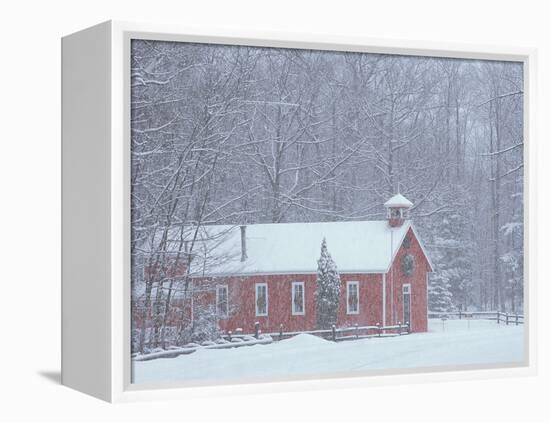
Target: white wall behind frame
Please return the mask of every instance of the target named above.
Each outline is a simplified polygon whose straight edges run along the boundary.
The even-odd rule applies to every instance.
[[[59,37],[110,18],[127,20],[188,23],[197,26],[321,33],[510,45],[526,45],[539,47],[539,75],[550,74],[550,46],[546,41],[550,34],[544,2],[464,1],[444,4],[436,1],[349,2],[319,1],[238,2],[211,1],[201,2],[164,1],[124,0],[117,2],[98,0],[93,2],[15,2],[3,7],[5,21],[1,29],[4,42],[1,67],[3,134],[1,177],[3,206],[0,212],[5,225],[0,246],[4,264],[5,297],[0,313],[3,323],[1,373],[4,400],[0,416],[13,416],[6,421],[48,419],[71,422],[77,418],[83,422],[112,421],[151,422],[182,417],[183,411],[191,420],[214,421],[221,418],[235,420],[234,407],[246,407],[250,413],[240,416],[241,421],[254,421],[260,413],[265,422],[288,420],[333,421],[358,420],[356,407],[316,407],[316,405],[347,402],[360,405],[377,404],[369,409],[369,418],[390,421],[420,420],[425,422],[445,420],[449,422],[482,421],[514,422],[523,421],[542,421],[547,414],[545,401],[550,383],[548,331],[542,331],[539,340],[540,376],[533,378],[454,382],[422,385],[307,392],[158,403],[146,403],[112,407],[51,382],[59,368],[60,339],[59,238],[60,221],[59,156],[59,87],[60,56]],[[540,257],[547,255],[548,220],[541,215],[537,227]],[[550,93],[547,78],[539,82],[540,112],[550,110]],[[541,143],[536,157],[540,164],[540,181],[550,179],[549,169],[541,164],[549,154],[548,143]],[[539,307],[540,328],[550,328],[549,313]],[[41,240],[40,253],[28,258],[30,240]],[[549,298],[548,284],[540,283],[538,298]],[[539,140],[550,138],[549,130],[540,126]],[[264,412],[278,404],[286,405],[278,414]],[[547,266],[541,266],[540,281],[549,280]],[[542,212],[550,207],[548,200],[541,197],[539,208]],[[23,302],[11,300],[22,292],[27,294]]]

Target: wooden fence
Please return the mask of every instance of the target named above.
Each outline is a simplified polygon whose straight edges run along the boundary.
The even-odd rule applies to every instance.
[[[381,326],[380,324],[368,326],[362,326],[356,325],[345,327],[337,328],[333,325],[331,329],[324,329],[305,331],[285,331],[283,325],[281,324],[278,331],[263,334],[276,340],[280,340],[291,337],[303,334],[315,335],[335,342],[347,340],[375,337],[382,337],[406,335],[410,333],[410,329],[408,323],[402,324],[400,321],[397,325],[387,326]],[[230,341],[237,336],[251,336],[258,338],[262,333],[259,322],[256,322],[254,334],[247,335],[243,335],[238,331],[233,332],[229,331],[221,337]]]
[[[428,318],[437,318],[448,319],[452,318],[457,319],[475,319],[494,320],[498,324],[507,324],[505,325],[513,324],[515,325],[524,324],[524,315],[509,313],[505,313],[498,311],[473,311],[475,312],[468,311],[446,312],[434,312],[428,311]]]
[[[221,338],[216,341],[206,341],[201,344],[192,343],[181,347],[171,347],[166,350],[158,349],[160,350],[144,354],[136,354],[131,358],[135,361],[147,361],[162,358],[174,358],[181,355],[184,355],[193,353],[200,349],[225,349],[232,348],[265,344],[269,344],[273,342],[272,338],[268,336],[259,336],[258,338],[254,338],[249,335],[242,335],[237,337],[233,337],[230,341]]]
[[[352,326],[337,328],[333,325],[331,329],[322,330],[300,331],[289,331],[285,332],[282,324],[278,332],[268,333],[262,333],[259,322],[256,322],[254,334],[244,334],[240,331],[229,331],[221,336],[217,341],[206,341],[201,344],[192,343],[181,347],[171,347],[166,350],[159,349],[145,354],[136,354],[132,357],[134,361],[145,361],[162,358],[172,358],[186,354],[190,354],[200,349],[224,349],[266,344],[303,334],[308,334],[318,336],[336,342],[377,337],[392,337],[406,335],[410,333],[410,329],[408,324],[401,324],[400,321],[397,325],[385,326],[378,325],[364,326],[354,325]]]

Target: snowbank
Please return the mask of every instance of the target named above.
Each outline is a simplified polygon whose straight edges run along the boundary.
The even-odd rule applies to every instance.
[[[308,348],[320,346],[325,346],[328,344],[334,344],[333,342],[329,341],[317,336],[309,334],[300,334],[283,340],[278,343],[279,347],[284,346],[282,347],[303,348]]]
[[[437,319],[430,321],[429,332],[390,338],[375,338],[335,343],[310,335],[304,334],[272,344],[222,350],[201,349],[190,355],[183,355],[176,358],[138,362],[133,363],[134,383],[155,382],[168,382],[202,380],[236,380],[272,377],[316,376],[326,374],[382,369],[436,368],[442,366],[481,365],[522,363],[525,357],[524,344],[524,327],[499,325],[492,321],[476,320],[449,320],[445,322]]]

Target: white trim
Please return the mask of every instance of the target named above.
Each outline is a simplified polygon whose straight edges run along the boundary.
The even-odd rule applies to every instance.
[[[292,315],[305,315],[305,283],[303,282],[292,282],[291,289],[291,305]],[[295,306],[294,299],[295,294],[296,286],[301,286],[302,288],[302,311],[300,312],[295,310]]]
[[[428,313],[429,309],[429,272],[426,272],[426,313]]]
[[[430,268],[429,272],[431,272],[435,269],[428,255],[414,226],[412,222],[409,220],[404,223],[404,225],[408,225],[408,227],[399,241],[395,250],[395,251],[392,251],[392,256],[390,260],[389,265],[384,272],[388,272],[392,266],[404,240],[408,233],[409,229],[412,230],[419,245],[427,261]],[[393,249],[393,238],[391,244]],[[391,232],[393,237],[393,232],[392,232]]]
[[[262,276],[285,275],[296,275],[298,276],[316,274],[317,272],[317,268],[312,268],[308,270],[271,271],[257,272],[238,272],[216,273],[208,273],[206,272],[200,275],[200,277],[255,277]],[[342,270],[338,269],[338,273],[341,275],[350,274],[382,274],[388,271],[388,268],[384,268],[380,269],[350,269]]]
[[[390,262],[388,269],[390,276],[390,320],[389,324],[392,325],[395,323],[394,300],[394,268],[392,265],[395,257],[393,255],[393,245],[394,231],[392,227],[390,235],[390,253],[391,257]],[[400,249],[396,248],[396,252]],[[408,229],[405,233],[407,233]]]
[[[359,314],[360,306],[359,284],[359,282],[357,281],[347,281],[346,284],[346,311],[348,315],[355,315]],[[350,311],[350,305],[349,301],[350,297],[350,286],[356,286],[357,290],[356,292],[357,298],[357,309],[354,311]]]
[[[218,318],[225,319],[229,317],[229,292],[228,285],[226,284],[217,284],[216,287],[216,313],[218,317]],[[226,313],[223,315],[219,313],[219,303],[220,305],[219,295],[220,289],[225,289],[226,291]]]
[[[411,228],[420,247],[427,261],[430,268],[431,269],[427,272],[432,272],[434,271],[434,267],[421,240],[416,230],[414,223],[411,222]]]
[[[266,283],[256,283],[255,286],[255,314],[257,317],[268,316],[269,310],[269,303],[268,288],[268,284]],[[265,309],[265,313],[259,313],[258,310],[258,288],[261,287],[265,287],[265,298],[266,302]]]
[[[428,255],[418,234],[413,223],[410,220],[405,223],[403,223],[408,225],[408,227],[399,241],[395,250],[396,251],[392,251],[392,256],[388,268],[386,269],[386,273],[391,268],[404,240],[408,233],[410,228],[414,234],[417,241],[427,261],[430,268],[429,272],[433,272],[434,267]],[[393,235],[393,230],[392,233]]]
[[[386,273],[383,273],[382,276],[382,317],[381,322],[382,320],[382,326],[386,326]]]

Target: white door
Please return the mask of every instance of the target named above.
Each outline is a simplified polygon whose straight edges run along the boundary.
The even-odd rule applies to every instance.
[[[409,325],[409,329],[410,329],[411,321],[411,285],[409,284],[404,284],[403,287],[403,323]]]

